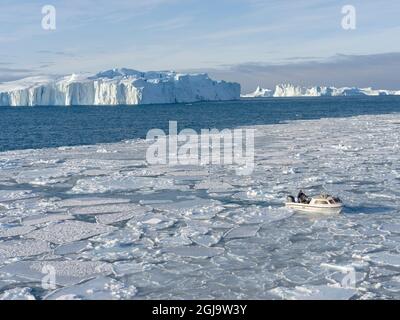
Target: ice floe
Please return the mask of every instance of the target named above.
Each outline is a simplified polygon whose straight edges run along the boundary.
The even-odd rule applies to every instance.
[[[355,289],[328,286],[310,286],[308,287],[297,287],[293,289],[283,289],[279,288],[271,290],[271,292],[278,295],[283,299],[308,300],[348,300],[358,293]]]
[[[376,252],[378,253],[373,253],[368,255],[363,258],[366,260],[381,265],[391,266],[395,267],[400,268],[400,254],[398,253],[395,254],[387,252]]]
[[[123,203],[121,204],[116,204],[98,205],[94,206],[76,207],[69,209],[69,213],[76,215],[95,215],[115,213],[135,214],[139,215],[149,210],[148,208],[144,207],[134,204]]]
[[[112,205],[129,202],[129,199],[110,198],[90,197],[76,197],[74,198],[66,199],[58,201],[57,204],[61,207],[84,207],[89,206],[108,205]]]
[[[50,225],[42,229],[35,231],[26,236],[34,239],[46,241],[57,244],[63,244],[71,242],[85,239],[101,234],[112,232],[116,228],[112,227],[94,223],[90,223],[79,221],[66,221],[59,223]]]
[[[57,222],[66,220],[70,220],[74,218],[72,215],[62,214],[45,214],[41,215],[37,215],[29,216],[25,218],[22,220],[22,224],[26,226],[31,226],[44,224],[52,222]]]
[[[167,252],[171,252],[180,256],[196,258],[208,258],[213,257],[213,256],[222,254],[225,250],[222,248],[208,248],[200,246],[184,246],[182,247],[175,247],[166,249]]]
[[[249,237],[254,237],[257,233],[260,228],[259,226],[255,225],[249,225],[247,226],[242,226],[236,227],[228,231],[224,236],[225,239],[246,238]]]
[[[335,299],[399,299],[400,254],[400,195],[399,114],[380,115],[296,121],[279,124],[255,126],[255,169],[250,176],[237,176],[232,166],[187,166],[149,165],[145,160],[147,142],[139,139],[117,143],[49,149],[0,152],[0,297],[7,299],[167,299],[171,298],[194,299],[198,298]],[[281,206],[288,193],[292,194],[301,188],[311,194],[326,192],[339,195],[345,203],[344,215],[323,217],[294,214]],[[42,289],[43,268],[54,265],[58,289]],[[341,271],[342,267],[354,268],[355,288],[341,287],[346,274]]]
[[[100,193],[120,191],[132,191],[142,189],[162,190],[163,189],[182,189],[182,186],[175,185],[173,179],[162,178],[140,177],[128,176],[120,174],[115,174],[115,175],[103,177],[97,177],[78,180],[74,187],[72,188],[71,192],[76,194],[83,193],[89,194],[92,193]]]
[[[131,299],[136,296],[137,291],[136,287],[132,285],[125,285],[124,283],[102,276],[77,285],[61,289],[52,293],[44,298],[48,300],[121,300]]]
[[[4,228],[6,229],[0,228],[0,238],[13,237],[23,235],[31,232],[36,229],[35,227],[25,226],[16,226],[18,227]]]
[[[68,286],[79,283],[85,280],[91,279],[100,275],[110,275],[113,271],[112,266],[107,263],[95,261],[83,261],[73,260],[57,261],[52,260],[48,261],[23,261],[10,264],[0,269],[0,273],[12,274],[12,276],[22,278],[27,280],[41,283],[45,275],[49,275],[51,271],[55,275],[53,279],[56,285],[64,286]]]
[[[0,294],[0,300],[36,300],[34,296],[31,293],[32,289],[28,287],[23,287],[25,288],[16,288],[7,290]]]
[[[10,240],[8,241],[0,242],[0,258],[6,258],[25,257],[39,255],[50,251],[51,249],[48,243],[44,241],[26,240]]]

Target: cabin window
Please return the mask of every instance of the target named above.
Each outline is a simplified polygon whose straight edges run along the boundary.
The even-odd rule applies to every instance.
[[[330,205],[331,204],[335,204],[335,201],[331,200],[329,200]]]
[[[326,205],[328,204],[328,202],[323,200],[317,200],[316,199],[315,204]]]

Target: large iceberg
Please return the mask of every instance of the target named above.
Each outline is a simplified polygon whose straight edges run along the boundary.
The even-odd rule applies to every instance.
[[[243,98],[277,97],[308,97],[331,96],[369,96],[392,95],[400,95],[400,91],[386,90],[379,90],[371,88],[344,87],[340,88],[321,86],[305,87],[297,86],[290,84],[280,84],[276,85],[275,89],[265,89],[258,86],[254,92],[242,95]]]
[[[202,101],[236,100],[240,98],[240,84],[221,81],[215,81],[209,78],[207,74],[183,74],[170,71],[156,72],[143,72],[123,68],[105,71],[95,74],[74,74],[66,76],[37,76],[0,84],[0,106],[25,106],[48,105],[130,105],[164,103],[184,103]]]

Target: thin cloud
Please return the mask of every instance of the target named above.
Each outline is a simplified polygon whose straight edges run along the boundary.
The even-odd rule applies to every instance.
[[[37,70],[25,68],[16,68],[0,67],[0,82],[4,82],[16,80],[27,77],[33,75],[33,73]]]
[[[200,37],[198,37],[202,39],[215,40],[224,39],[232,37],[236,37],[248,35],[252,35],[262,33],[269,32],[278,29],[278,27],[270,26],[258,26],[260,27],[238,28],[233,30],[223,31],[212,33]]]
[[[59,51],[43,50],[39,50],[35,52],[39,54],[44,54],[60,56],[71,57],[77,57],[78,55],[74,53],[70,52],[63,51]]]

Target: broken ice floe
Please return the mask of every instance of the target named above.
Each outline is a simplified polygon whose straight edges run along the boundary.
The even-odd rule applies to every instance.
[[[217,233],[215,234],[195,235],[194,235],[191,237],[190,238],[193,242],[201,246],[210,247],[219,243],[222,238],[222,233]]]
[[[85,207],[89,206],[108,205],[113,205],[130,202],[129,201],[129,199],[117,198],[110,198],[90,197],[74,197],[76,198],[71,198],[58,201],[57,204],[61,207]]]
[[[52,222],[57,222],[66,220],[70,220],[74,218],[72,215],[62,214],[45,214],[43,215],[39,215],[29,216],[25,218],[22,220],[22,224],[26,226],[32,226],[44,224]]]
[[[27,237],[36,239],[46,241],[57,244],[63,244],[75,241],[86,239],[97,235],[111,232],[116,229],[112,227],[94,223],[90,223],[79,221],[66,221],[59,223],[50,225],[42,229],[37,230],[27,235]]]
[[[358,293],[355,289],[327,286],[311,286],[307,287],[298,287],[291,289],[277,288],[270,291],[283,299],[298,300],[349,300]]]
[[[51,271],[54,276],[53,279],[57,285],[64,286],[70,286],[95,277],[99,275],[110,275],[113,271],[111,265],[107,263],[95,261],[81,261],[75,260],[57,261],[51,260],[49,261],[23,261],[10,264],[4,267],[0,268],[0,273],[10,274],[30,281],[38,282],[42,282],[45,275],[49,275]]]
[[[0,154],[0,295],[9,299],[34,297],[38,299],[147,298],[151,299],[208,297],[241,299],[245,298],[332,299],[399,299],[400,295],[398,283],[400,272],[399,189],[400,183],[398,114],[381,115],[299,121],[256,127],[255,152],[255,168],[250,176],[236,176],[234,167],[214,166],[210,168],[195,166],[148,165],[145,160],[146,141],[138,140],[100,145],[13,151]],[[293,214],[281,206],[288,194],[293,194],[301,188],[310,195],[325,192],[339,195],[346,204],[343,216],[323,217]],[[56,263],[60,275],[58,285],[67,286],[54,291],[41,289],[41,264],[32,269],[34,263]],[[320,265],[327,262],[355,268],[356,290],[341,288],[344,275],[338,271],[325,269]],[[95,267],[105,261],[117,269],[117,279],[111,271],[97,272]]]
[[[115,229],[115,231],[111,233],[105,234],[95,237],[91,239],[93,242],[98,243],[104,247],[109,247],[127,245],[133,244],[139,240],[142,234],[141,230],[129,228],[125,228],[123,229]]]
[[[23,171],[18,174],[15,179],[19,184],[43,185],[54,184],[59,183],[67,181],[69,176],[73,174],[77,174],[80,172],[79,168],[62,165],[61,166],[44,168]]]
[[[31,288],[27,287],[23,287],[25,288],[16,288],[7,290],[0,294],[0,300],[36,300],[34,296],[33,296],[31,292]]]
[[[105,214],[118,213],[135,214],[139,215],[149,210],[149,208],[143,207],[139,205],[128,203],[119,203],[121,204],[116,204],[98,205],[94,206],[76,207],[69,209],[69,213],[76,215],[94,215]]]
[[[100,215],[96,216],[96,221],[101,224],[112,224],[123,221],[126,221],[134,217],[137,214],[134,212],[122,212],[118,213],[108,214]]]
[[[23,257],[39,255],[50,251],[51,249],[48,243],[44,241],[26,240],[12,240],[0,242],[0,258],[6,258]]]
[[[137,291],[136,287],[132,285],[127,285],[114,279],[102,276],[95,279],[90,280],[86,282],[58,290],[46,296],[45,299],[50,300],[122,300],[131,299],[136,296]]]
[[[208,193],[224,193],[232,191],[236,189],[231,185],[228,183],[221,181],[206,180],[196,184],[193,189],[202,190],[207,190]]]
[[[222,248],[208,248],[200,246],[184,246],[182,247],[175,247],[166,249],[167,252],[170,252],[180,256],[196,258],[208,258],[213,257],[213,256],[222,254],[225,250]]]
[[[74,242],[58,246],[54,251],[55,254],[60,255],[76,254],[88,249],[92,248],[89,241],[85,240]]]
[[[256,235],[260,228],[258,225],[249,225],[247,226],[241,226],[234,228],[227,232],[224,236],[224,238],[228,240],[229,239],[242,238],[253,237]]]
[[[0,202],[13,201],[17,200],[33,198],[38,196],[34,194],[31,191],[27,190],[0,190]]]
[[[13,237],[22,235],[27,234],[31,232],[36,229],[35,227],[25,226],[15,226],[17,227],[5,228],[0,228],[0,238]]]
[[[400,266],[400,254],[396,253],[396,254],[385,252],[376,252],[378,253],[373,253],[368,255],[363,258],[366,260],[381,265],[391,266],[399,268]]]
[[[191,200],[186,200],[177,202],[162,204],[156,204],[152,205],[153,208],[158,210],[176,214],[181,215],[189,216],[193,219],[209,219],[215,216],[216,214],[224,209],[219,201],[207,199],[195,198]]]
[[[77,181],[75,185],[70,192],[79,194],[80,193],[88,194],[93,193],[100,193],[120,191],[132,191],[142,189],[162,190],[163,189],[184,189],[184,186],[175,185],[173,179],[162,178],[140,177],[129,176],[118,174],[112,176],[88,178],[86,179],[81,179]]]

